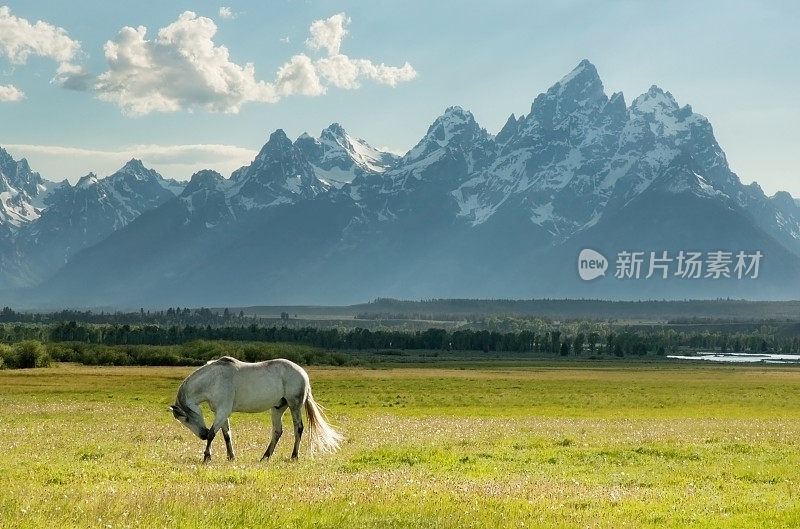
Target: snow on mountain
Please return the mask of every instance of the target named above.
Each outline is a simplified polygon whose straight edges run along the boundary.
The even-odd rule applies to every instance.
[[[153,209],[176,197],[170,188],[175,187],[177,183],[165,180],[156,171],[146,168],[140,160],[132,159],[110,176],[99,178],[93,173],[86,174],[73,186],[66,182],[53,186],[49,194],[44,197],[39,216],[33,221],[21,226],[17,232],[14,243],[17,252],[26,268],[25,282],[33,278],[40,280],[48,276],[81,250],[97,243],[112,233],[125,227],[145,212]]]
[[[160,174],[153,170],[146,168],[140,160],[132,159],[119,170],[113,174],[101,180],[94,178],[92,184],[83,189],[94,189],[97,202],[105,202],[118,212],[115,229],[125,225],[137,217],[143,212],[158,206],[175,196],[174,192],[175,182],[166,181]]]
[[[65,182],[59,184],[45,179],[31,170],[26,160],[15,161],[4,149],[0,148],[0,225],[5,224],[17,228],[38,220],[47,209],[61,200],[64,195],[82,191],[90,191],[94,196],[90,200],[101,202],[105,201],[108,205],[118,211],[115,215],[119,220],[114,225],[115,230],[146,210],[161,204],[164,200],[180,192],[185,184],[177,181],[164,179],[155,171],[145,168],[140,160],[131,160],[121,169],[103,180],[91,173],[81,178],[74,188]]]
[[[611,168],[602,167],[615,149],[615,141],[625,123],[626,111],[622,94],[615,94],[609,99],[603,91],[602,83],[593,65],[583,60],[574,70],[535,99],[527,116],[511,117],[498,135],[498,155],[486,171],[465,182],[454,194],[459,203],[460,215],[473,225],[483,224],[501,208],[527,208],[532,222],[545,227],[554,234],[566,234],[574,231],[597,216],[598,201],[603,202],[602,172],[610,173]]]
[[[46,180],[31,170],[26,160],[15,161],[4,149],[0,148],[0,225],[5,225],[12,230],[24,224],[34,221],[39,218],[44,207],[44,199],[55,185],[54,183]]]
[[[376,149],[363,140],[350,136],[338,123],[334,123],[322,131],[319,138],[314,138],[304,132],[295,142],[294,146],[301,151],[312,167],[317,178],[335,188],[341,188],[344,184],[352,182],[356,177],[371,173],[376,174],[382,173],[396,164],[399,156]]]
[[[573,71],[536,98],[527,116],[511,116],[495,139],[499,154],[486,171],[473,171],[471,177],[451,193],[458,204],[459,215],[475,227],[504,209],[528,211],[531,222],[545,228],[557,240],[565,240],[580,231],[596,224],[607,211],[616,211],[644,192],[663,175],[679,164],[677,160],[688,157],[685,173],[663,183],[662,188],[675,193],[691,192],[698,195],[731,200],[750,213],[761,227],[799,251],[800,214],[792,208],[777,209],[760,189],[744,186],[728,166],[724,153],[714,138],[711,126],[706,118],[693,112],[690,106],[679,106],[671,94],[654,85],[626,107],[621,92],[607,98],[595,67],[583,60]]]
[[[89,175],[75,186],[64,184],[42,195],[43,206],[27,235],[53,256],[47,270],[62,266],[48,285],[71,300],[87,277],[98,278],[98,292],[113,287],[119,295],[161,300],[169,291],[175,302],[212,303],[202,292],[214,292],[216,303],[282,302],[347,302],[384,295],[405,297],[565,295],[576,275],[565,267],[580,246],[604,244],[614,251],[625,248],[761,249],[772,257],[763,283],[748,283],[751,293],[782,292],[784,278],[800,268],[800,203],[785,192],[768,198],[757,184],[744,185],[730,168],[708,120],[656,85],[627,104],[622,93],[607,95],[594,65],[585,60],[534,100],[527,115],[511,115],[495,137],[480,126],[470,112],[454,105],[435,119],[419,142],[402,157],[380,152],[334,123],[314,138],[305,133],[292,143],[281,129],[274,132],[253,161],[226,179],[212,171],[199,171],[183,189],[174,189],[135,161],[105,180]],[[95,222],[114,232],[87,251],[76,253],[91,237],[68,236],[58,229],[92,232]],[[657,297],[681,294],[674,286],[655,285],[646,294]],[[721,282],[704,286],[713,296],[726,292]],[[700,292],[694,284],[680,283],[684,295]],[[24,186],[6,177],[19,196]],[[622,295],[596,290],[597,295]],[[4,176],[20,171],[3,169]],[[126,264],[135,253],[135,266]]]
[[[487,158],[494,152],[492,137],[477,124],[472,113],[458,106],[453,106],[446,109],[444,113],[436,119],[420,142],[416,145],[401,159],[399,164],[405,169],[411,168],[419,173],[419,169],[431,164],[440,159],[448,153],[457,152],[464,155],[467,163],[466,172],[471,173],[484,167]]]
[[[328,190],[330,186],[315,176],[314,169],[299,149],[295,147],[282,130],[278,129],[270,135],[269,139],[251,164],[232,172],[228,194],[235,207],[245,210],[249,210],[294,203],[295,201],[313,197]]]
[[[214,228],[222,224],[234,220],[236,216],[228,195],[230,182],[222,177],[219,173],[211,170],[203,170],[194,174],[188,184],[180,195],[178,202],[182,204],[187,210],[186,224],[193,222],[200,223],[206,228]]]
[[[477,123],[472,113],[457,106],[450,107],[431,124],[423,138],[397,162],[395,166],[384,173],[380,179],[361,178],[354,180],[353,184],[361,196],[371,191],[380,195],[405,195],[425,192],[451,191],[463,182],[469,180],[470,176],[485,169],[491,163],[496,151],[495,143],[490,134]]]

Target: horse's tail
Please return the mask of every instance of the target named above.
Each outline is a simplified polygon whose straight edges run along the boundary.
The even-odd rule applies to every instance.
[[[324,453],[336,451],[343,440],[343,436],[331,427],[325,419],[322,407],[314,401],[310,387],[309,388],[306,396],[305,407],[309,425],[310,449],[312,456],[317,450]]]

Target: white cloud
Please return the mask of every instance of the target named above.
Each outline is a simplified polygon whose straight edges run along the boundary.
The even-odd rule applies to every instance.
[[[24,98],[25,96],[24,92],[12,85],[0,85],[0,102],[11,102],[18,101]]]
[[[339,13],[323,20],[317,20],[312,23],[309,29],[311,36],[306,40],[306,44],[312,49],[320,49],[325,48],[329,55],[338,55],[342,41],[347,32],[345,25],[349,24],[351,20],[343,13]]]
[[[241,66],[231,61],[227,47],[215,44],[213,40],[217,27],[212,20],[189,11],[180,15],[177,21],[160,30],[154,40],[147,40],[145,27],[123,27],[115,39],[105,44],[105,54],[110,69],[98,77],[95,88],[102,100],[114,102],[133,114],[146,114],[153,111],[167,112],[196,107],[211,111],[238,112],[241,105],[248,101],[276,102],[275,88],[267,82],[255,80],[255,67],[250,63]]]
[[[88,85],[87,80],[90,76],[83,67],[76,65],[74,61],[80,52],[81,46],[80,42],[69,37],[67,30],[42,21],[31,24],[28,20],[12,15],[10,9],[6,6],[0,6],[0,56],[4,56],[13,64],[25,64],[31,55],[50,58],[59,64],[56,75],[52,81],[69,89],[86,89]]]
[[[141,159],[148,167],[152,167],[165,177],[186,180],[195,172],[201,169],[213,169],[227,176],[234,170],[249,163],[255,158],[257,151],[233,145],[214,144],[160,145],[133,145],[115,150],[84,149],[76,147],[45,145],[17,144],[2,144],[15,158],[26,157],[32,167],[46,177],[55,180],[66,178],[74,183],[83,175],[91,171],[101,175],[112,174],[133,157]]]
[[[105,56],[110,69],[98,77],[94,87],[100,99],[115,103],[128,113],[136,115],[198,108],[209,111],[236,113],[245,102],[276,103],[280,98],[292,95],[319,96],[326,93],[325,82],[344,89],[357,89],[362,78],[391,86],[414,78],[418,74],[408,62],[399,67],[376,64],[366,59],[353,59],[339,52],[350,21],[343,12],[312,23],[309,29],[311,35],[305,43],[312,49],[326,49],[328,56],[315,61],[302,53],[292,56],[278,70],[274,81],[270,82],[256,79],[254,66],[250,63],[241,66],[231,60],[228,49],[213,42],[217,27],[213,20],[186,10],[173,24],[159,30],[155,38],[148,40],[146,27],[123,27],[115,38],[105,43]]]
[[[305,42],[312,49],[326,49],[328,56],[316,61],[315,65],[322,77],[335,86],[346,89],[355,89],[360,87],[359,78],[367,78],[379,83],[394,87],[397,83],[411,80],[416,77],[417,73],[407,61],[400,67],[375,64],[367,59],[353,59],[340,52],[342,41],[347,32],[345,26],[351,22],[344,13],[340,13],[323,20],[314,21],[309,28],[311,35]]]
[[[361,73],[357,62],[342,54],[337,54],[317,61],[316,65],[321,76],[337,87],[347,89],[354,89],[359,87],[358,78]]]
[[[406,61],[402,67],[387,66],[382,63],[377,65],[367,60],[360,60],[359,63],[362,74],[376,82],[394,87],[398,83],[412,80],[418,75],[412,66]]]
[[[397,83],[414,79],[418,74],[407,61],[402,67],[387,66],[382,63],[377,65],[366,59],[352,59],[345,55],[340,54],[321,59],[316,62],[320,75],[328,81],[338,87],[348,89],[360,88],[359,77],[366,77],[376,82],[394,87]]]
[[[220,17],[220,18],[227,19],[232,19],[236,18],[237,14],[236,14],[232,11],[230,7],[225,6],[221,6],[223,7],[220,7],[218,13]]]
[[[277,93],[283,96],[297,94],[312,96],[316,96],[324,94],[326,90],[321,84],[315,68],[310,58],[303,54],[299,54],[292,57],[289,62],[285,64],[278,70],[276,82]]]

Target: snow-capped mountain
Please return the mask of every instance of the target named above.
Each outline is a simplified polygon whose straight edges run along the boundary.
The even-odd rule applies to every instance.
[[[44,207],[43,199],[56,184],[42,178],[39,174],[32,171],[26,159],[15,161],[4,149],[0,148],[0,226],[12,227],[11,229],[35,220],[39,217]]]
[[[372,174],[381,174],[396,164],[399,156],[373,148],[366,141],[350,136],[338,123],[334,123],[322,131],[319,138],[314,138],[305,132],[294,143],[311,165],[317,178],[329,185],[340,189],[344,184],[352,182],[356,177]]]
[[[268,141],[251,164],[236,171],[231,176],[231,188],[229,192],[243,208],[248,209],[292,203],[298,200],[311,198],[327,190],[329,186],[316,177],[314,170],[308,161],[286,136],[283,130],[279,129],[271,135]]]
[[[558,240],[565,240],[579,231],[597,223],[607,211],[615,211],[643,192],[683,156],[692,161],[688,180],[679,178],[670,181],[675,193],[691,188],[695,193],[732,199],[758,217],[762,225],[777,234],[783,229],[763,214],[765,206],[770,213],[775,209],[759,189],[743,186],[736,175],[730,171],[724,153],[715,140],[708,120],[687,106],[680,107],[671,94],[655,86],[626,106],[621,92],[607,97],[595,68],[587,61],[582,61],[577,68],[535,100],[528,116],[511,117],[497,136],[499,155],[488,170],[478,174],[453,192],[460,206],[460,215],[475,225],[485,222],[501,209],[526,210],[532,223],[542,226]],[[793,230],[798,216],[789,214],[786,222]]]
[[[290,141],[281,129],[272,134],[252,163],[233,172],[229,180],[214,171],[203,170],[193,175],[189,183],[179,196],[178,202],[174,207],[180,209],[176,214],[185,217],[185,224],[201,224],[209,229],[236,221],[249,216],[262,214],[270,208],[291,205],[327,192],[332,186],[318,177],[314,169],[298,147]]]
[[[0,217],[0,229],[4,226],[8,227],[7,245],[3,251],[3,284],[15,286],[29,286],[48,277],[80,250],[97,243],[115,231],[124,227],[144,212],[157,207],[175,197],[175,192],[183,189],[183,184],[162,178],[156,171],[145,168],[140,160],[133,159],[112,175],[101,179],[91,173],[83,177],[73,186],[66,181],[59,184],[43,179],[38,173],[33,173],[24,159],[16,163],[5,151],[0,150],[0,163],[3,167],[3,183],[7,184],[6,197]]]
[[[305,134],[292,143],[281,130],[274,132],[253,162],[227,179],[212,171],[198,171],[177,198],[131,214],[104,239],[74,254],[50,279],[28,294],[48,302],[92,305],[314,303],[349,303],[377,297],[651,297],[798,297],[800,289],[800,204],[786,192],[767,197],[757,184],[744,185],[731,169],[707,119],[656,85],[627,104],[622,93],[607,95],[594,65],[582,60],[575,69],[534,99],[528,114],[512,115],[495,137],[480,126],[470,112],[454,106],[435,119],[422,139],[402,157],[379,152],[333,123],[316,138]],[[760,250],[765,260],[758,281],[580,281],[574,269],[581,248],[592,248],[613,259],[618,250],[667,251]],[[48,216],[52,204],[40,211],[38,223]],[[93,289],[76,291],[75,285],[88,285]]]

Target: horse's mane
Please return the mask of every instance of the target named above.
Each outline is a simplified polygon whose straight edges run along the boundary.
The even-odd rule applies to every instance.
[[[178,391],[176,401],[177,405],[185,414],[189,420],[204,424],[204,420],[202,414],[192,409],[191,404],[188,399],[188,393],[187,384],[208,366],[214,364],[232,364],[239,361],[229,356],[224,356],[216,360],[212,360],[208,362],[204,366],[197,370],[184,380]]]
[[[178,407],[180,407],[189,420],[196,422],[204,422],[202,415],[193,409],[188,401],[187,396],[188,396],[187,383],[190,377],[189,376],[181,385],[178,391],[176,400]]]

